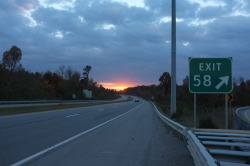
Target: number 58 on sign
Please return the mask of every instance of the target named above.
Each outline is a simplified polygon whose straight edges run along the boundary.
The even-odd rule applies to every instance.
[[[232,58],[190,58],[189,61],[189,91],[192,93],[229,93],[231,92],[233,88],[232,83]]]

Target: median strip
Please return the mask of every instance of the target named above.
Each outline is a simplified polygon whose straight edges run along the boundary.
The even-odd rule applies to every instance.
[[[128,99],[123,101],[119,101],[101,102],[88,103],[76,104],[67,104],[49,105],[36,106],[28,107],[16,107],[4,108],[0,108],[0,115],[11,115],[15,114],[30,113],[45,111],[57,110],[62,109],[72,108],[85,107],[98,105],[107,104],[117,103],[131,101],[133,100],[132,97],[128,97]],[[2,116],[5,117],[7,116]]]

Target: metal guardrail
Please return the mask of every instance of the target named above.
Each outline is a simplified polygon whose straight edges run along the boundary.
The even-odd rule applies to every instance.
[[[169,126],[175,130],[179,133],[183,135],[182,136],[186,137],[186,127],[170,119],[161,113],[157,108],[154,103],[152,103],[155,108],[156,111],[159,117]]]
[[[250,107],[241,107],[243,108],[239,108],[236,110],[235,123],[235,128],[241,130],[250,130],[250,123],[245,119],[241,116],[240,117],[240,113],[247,109],[250,109]]]
[[[157,114],[165,123],[185,137],[187,141],[189,149],[194,160],[196,166],[215,166],[219,165],[224,166],[232,165],[230,166],[240,165],[244,166],[248,164],[238,162],[230,162],[231,157],[240,157],[245,158],[240,161],[247,160],[247,163],[249,162],[250,155],[250,151],[244,152],[246,151],[238,151],[231,147],[236,147],[244,145],[244,147],[247,143],[239,141],[245,139],[243,140],[250,139],[250,131],[235,130],[213,129],[200,129],[188,128],[168,118],[161,113],[157,108],[154,103],[152,103],[155,108]],[[218,138],[219,137],[223,138],[225,142],[213,141],[201,141],[201,137],[204,137],[198,135],[203,135],[208,138],[213,136]],[[228,146],[232,148],[228,150],[209,148],[207,144],[205,148],[204,143],[209,144],[215,146],[216,144],[220,146]],[[222,155],[222,159],[218,158],[213,155]],[[228,142],[228,139],[234,139],[234,142]],[[224,159],[226,156],[226,160]]]
[[[96,101],[86,100],[87,101],[83,100],[41,100],[37,101],[0,101],[0,108],[18,107],[30,107],[35,106],[48,105],[52,105],[69,104],[77,104],[90,102],[94,102]]]
[[[186,138],[188,143],[188,147],[193,157],[194,161],[197,166],[217,166],[216,162],[211,155],[207,152],[205,148],[199,141],[192,132],[191,130],[188,130],[188,128],[170,119],[161,113],[155,105],[156,104],[152,103],[159,117],[168,125],[179,133]]]
[[[38,100],[36,101],[0,101],[0,105],[16,104],[30,104],[45,103],[69,103],[73,102],[71,103],[78,102],[93,102],[97,100]]]
[[[216,129],[192,129],[193,132],[198,139],[200,143],[204,146],[211,156],[215,158],[216,162],[219,166],[249,166],[250,162],[250,132],[245,130],[236,130]]]
[[[193,156],[195,163],[195,165],[200,166],[217,166],[217,161],[210,155],[206,149],[200,142],[193,132],[190,130],[188,130],[187,133],[188,133],[187,136],[188,147],[190,151],[192,156]]]

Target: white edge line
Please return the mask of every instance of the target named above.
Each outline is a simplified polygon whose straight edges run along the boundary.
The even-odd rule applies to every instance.
[[[139,107],[144,103],[143,101],[143,103],[132,109],[127,112],[124,113],[103,123],[96,126],[85,131],[70,138],[59,143],[52,146],[37,153],[30,156],[15,163],[9,166],[19,166],[31,160],[48,152],[52,150],[69,142],[77,138],[90,132],[107,124],[127,114]]]

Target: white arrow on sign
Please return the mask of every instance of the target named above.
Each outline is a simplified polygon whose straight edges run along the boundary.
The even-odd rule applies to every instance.
[[[228,85],[229,77],[230,76],[226,76],[218,78],[222,81],[215,87],[217,90],[220,89],[223,84],[226,84],[226,87]]]

